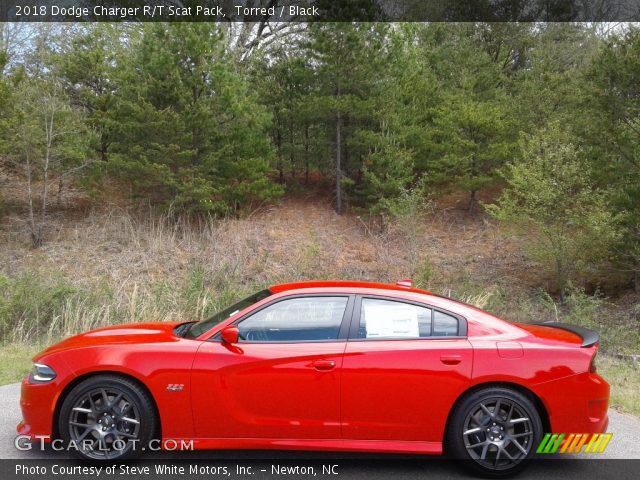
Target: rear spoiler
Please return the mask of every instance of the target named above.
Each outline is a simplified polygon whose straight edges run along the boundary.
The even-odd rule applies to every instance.
[[[551,321],[546,321],[548,322],[536,323],[534,325],[556,328],[564,330],[576,334],[581,337],[582,341],[581,347],[584,348],[592,346],[599,342],[600,338],[599,334],[592,330],[583,327],[555,322]]]

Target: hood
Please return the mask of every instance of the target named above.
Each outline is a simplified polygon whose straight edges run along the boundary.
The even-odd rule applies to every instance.
[[[176,326],[183,322],[159,322],[157,323],[136,323],[111,326],[97,329],[65,339],[49,347],[39,354],[38,357],[63,350],[83,348],[99,345],[112,345],[152,343],[167,342],[176,342],[178,338],[173,331]]]
[[[589,347],[599,343],[599,336],[597,332],[578,326],[552,322],[544,322],[546,323],[526,324],[516,324],[521,328],[532,334],[536,337],[549,341],[555,341],[567,344],[572,344],[578,347]]]

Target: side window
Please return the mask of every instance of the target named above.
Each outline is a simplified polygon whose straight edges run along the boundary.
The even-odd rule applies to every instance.
[[[363,298],[362,303],[359,328],[357,338],[371,339],[382,338],[396,339],[401,338],[411,339],[431,336],[432,309],[402,302],[379,299]]]
[[[434,311],[433,326],[433,336],[457,336],[459,331],[458,323],[458,319],[450,315],[437,311]]]
[[[362,298],[362,303],[357,338],[366,339],[386,338],[391,339],[414,339],[430,337],[457,336],[459,332],[459,320],[455,317],[430,308],[402,302],[383,299]]]
[[[239,336],[242,340],[250,342],[276,342],[333,340],[338,339],[341,324],[348,301],[348,297],[301,297],[280,301],[269,306],[243,320],[238,324]]]

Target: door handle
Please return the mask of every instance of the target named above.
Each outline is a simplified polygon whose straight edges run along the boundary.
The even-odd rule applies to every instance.
[[[446,365],[454,365],[458,364],[462,361],[462,357],[459,355],[442,355],[440,358],[441,362]]]
[[[313,367],[317,370],[321,371],[325,371],[332,370],[335,366],[336,365],[335,361],[331,360],[317,360],[312,363]]]

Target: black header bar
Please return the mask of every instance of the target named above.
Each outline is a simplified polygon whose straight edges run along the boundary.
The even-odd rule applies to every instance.
[[[0,21],[19,22],[79,22],[94,21],[117,22],[174,21],[193,22],[197,21],[220,22],[363,22],[367,21],[390,22],[628,22],[640,20],[640,0],[52,0],[0,0]]]

